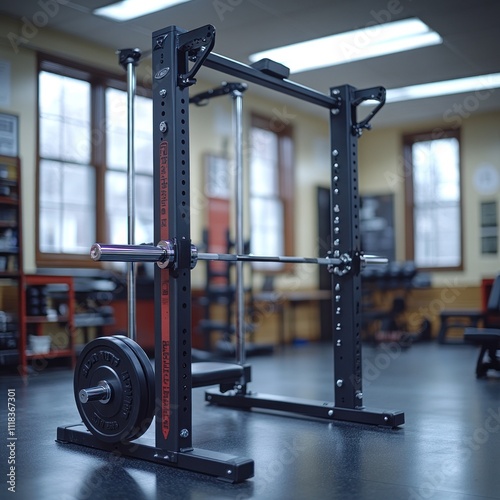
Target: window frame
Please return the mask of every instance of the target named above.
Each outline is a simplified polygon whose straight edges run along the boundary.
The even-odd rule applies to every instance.
[[[103,268],[103,263],[92,261],[87,254],[54,253],[42,252],[40,246],[39,208],[40,204],[40,138],[40,118],[38,113],[40,102],[39,74],[43,71],[86,81],[91,85],[90,135],[91,141],[90,165],[95,171],[95,196],[96,204],[95,217],[96,241],[106,241],[108,228],[106,220],[105,189],[105,180],[107,168],[106,161],[106,110],[105,94],[106,88],[111,87],[123,91],[127,91],[126,73],[120,74],[96,68],[80,63],[76,63],[54,55],[37,52],[37,75],[36,100],[37,112],[36,135],[36,188],[35,199],[36,207],[35,236],[35,262],[38,267],[62,267],[75,266],[85,268]],[[140,85],[136,85],[136,95],[152,98],[152,89]]]
[[[465,248],[464,250],[463,190],[462,153],[460,129],[436,129],[431,131],[406,134],[403,137],[404,186],[405,200],[405,250],[406,260],[414,261],[415,257],[414,216],[414,196],[412,148],[415,143],[419,142],[436,140],[448,138],[455,138],[458,142],[458,150],[459,192],[460,198],[459,202],[460,234],[460,263],[456,266],[419,266],[418,269],[423,271],[432,272],[464,271],[464,260]]]
[[[258,113],[251,112],[250,117],[250,135],[253,128],[260,128],[272,132],[277,135],[278,143],[278,175],[279,197],[283,207],[283,227],[284,255],[294,255],[294,184],[294,161],[293,163],[295,145],[293,131],[293,126],[291,123],[277,122],[276,118],[267,117]],[[292,272],[294,265],[291,263],[284,263],[281,269],[257,270],[264,274],[277,274],[285,272]],[[291,151],[284,151],[284,140],[289,140],[291,145]],[[249,205],[251,202],[252,195],[249,191]],[[291,157],[288,163],[286,156]]]

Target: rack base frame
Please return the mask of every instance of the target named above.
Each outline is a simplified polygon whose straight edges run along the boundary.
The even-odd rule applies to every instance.
[[[162,465],[214,476],[221,480],[233,483],[242,482],[254,476],[254,464],[253,460],[207,450],[199,449],[181,450],[177,452],[172,452],[140,443],[141,439],[132,442],[106,443],[98,439],[88,431],[82,423],[58,428],[56,441],[61,444],[75,444],[132,458],[144,460]]]

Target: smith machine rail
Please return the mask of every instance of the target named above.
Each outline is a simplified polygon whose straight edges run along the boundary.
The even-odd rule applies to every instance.
[[[385,102],[385,89],[378,87],[360,90],[348,85],[332,87],[328,96],[286,80],[275,64],[264,64],[262,70],[211,53],[215,39],[215,27],[209,25],[187,32],[174,25],[153,33],[153,109],[155,240],[158,245],[93,245],[91,255],[94,260],[141,261],[157,262],[155,273],[155,369],[154,374],[141,348],[130,339],[120,336],[97,339],[88,344],[80,356],[75,373],[75,398],[84,424],[58,428],[57,440],[120,453],[174,467],[212,475],[231,482],[239,482],[254,476],[254,460],[192,448],[192,387],[219,385],[219,389],[206,390],[205,399],[212,404],[237,408],[258,408],[284,411],[319,418],[392,427],[404,425],[404,413],[363,407],[361,352],[361,269],[365,264],[385,262],[380,258],[363,255],[360,248],[357,141],[363,130]],[[201,65],[325,108],[330,118],[331,157],[331,249],[325,258],[277,257],[200,253],[191,243],[190,227],[189,134],[189,87],[196,82],[195,76]],[[270,260],[328,265],[332,278],[332,303],[333,373],[334,403],[276,396],[251,392],[248,388],[250,369],[249,365],[218,363],[191,363],[191,287],[190,272],[198,260],[220,260],[237,261]],[[377,101],[377,105],[364,120],[357,122],[357,106],[365,100]],[[141,437],[155,415],[155,446],[134,440]]]

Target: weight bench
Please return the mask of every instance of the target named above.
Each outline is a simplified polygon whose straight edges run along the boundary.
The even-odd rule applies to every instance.
[[[213,362],[208,361],[206,362],[195,362],[191,364],[192,387],[204,387],[212,385],[220,385],[221,392],[226,392],[233,389],[244,380],[247,382],[250,380],[250,366],[247,365],[243,366],[235,363]]]
[[[500,328],[488,328],[488,324],[485,319],[485,328],[466,328],[464,332],[464,341],[472,343],[480,346],[480,351],[476,366],[476,374],[477,378],[484,378],[487,374],[488,370],[492,369],[500,371],[500,360],[497,356],[497,352],[500,348]],[[487,313],[485,316],[486,319],[488,314],[500,312],[500,273],[495,279],[491,290],[487,305]],[[485,353],[488,353],[489,359],[484,361]]]

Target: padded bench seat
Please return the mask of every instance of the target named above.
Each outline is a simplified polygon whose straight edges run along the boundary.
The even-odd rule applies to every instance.
[[[497,350],[500,349],[500,329],[484,328],[466,328],[464,334],[464,340],[475,344],[481,347],[476,367],[476,376],[479,378],[485,377],[489,369],[500,371],[500,360],[496,354]],[[484,355],[488,352],[489,360],[484,362]]]
[[[245,372],[245,367],[234,363],[212,362],[196,362],[192,363],[192,387],[202,387],[220,384],[228,384],[233,386],[238,383]]]
[[[445,310],[440,312],[440,329],[438,335],[438,342],[441,344],[450,343],[446,339],[448,329],[455,328],[478,327],[479,323],[484,317],[484,313],[476,310]]]

